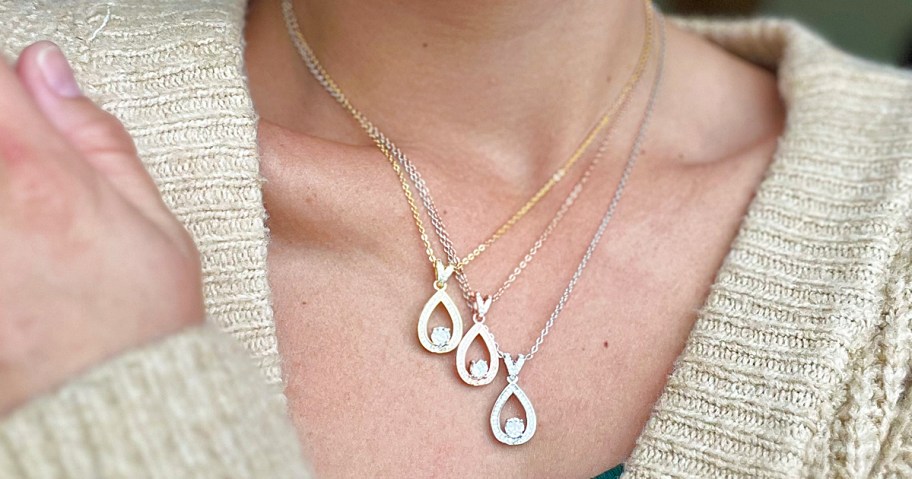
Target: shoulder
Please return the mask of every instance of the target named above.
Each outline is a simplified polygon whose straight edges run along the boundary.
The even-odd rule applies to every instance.
[[[912,72],[860,58],[843,51],[803,24],[790,20],[763,18],[741,21],[672,18],[679,26],[740,57],[775,72],[779,91],[787,110],[786,129],[780,140],[779,156],[786,156],[772,166],[805,176],[818,183],[806,185],[809,190],[819,191],[829,186],[841,191],[840,202],[856,200],[861,202],[912,206]],[[905,213],[894,209],[887,214]]]
[[[778,91],[786,108],[786,123],[771,164],[747,219],[748,230],[758,229],[764,248],[785,247],[808,266],[827,268],[827,273],[814,281],[842,282],[881,302],[881,307],[912,309],[912,296],[903,293],[884,298],[894,286],[912,284],[912,72],[866,60],[840,50],[808,27],[795,21],[764,18],[740,21],[673,18],[675,23],[725,50],[775,73]]]
[[[702,18],[670,17],[671,22],[746,60],[777,72],[780,88],[786,102],[804,103],[807,99],[820,108],[843,109],[854,112],[873,112],[876,119],[906,116],[912,111],[912,72],[861,58],[841,50],[808,26],[793,20],[773,18],[760,18],[744,20],[721,20]]]
[[[912,205],[912,72],[863,59],[842,51],[805,25],[794,21],[768,18],[744,20],[718,20],[672,17],[671,21],[681,28],[742,59],[767,69],[775,74],[778,92],[786,110],[785,128],[779,139],[775,159],[771,165],[764,193],[774,197],[777,210],[788,210],[794,218],[836,220],[844,232],[848,223],[855,225],[868,224],[866,231],[887,231],[895,245],[902,233],[890,225],[908,223]],[[845,240],[851,244],[861,238],[856,235]],[[885,240],[882,233],[877,241]]]
[[[774,18],[760,18],[740,20],[723,20],[703,18],[670,17],[671,22],[746,60],[776,72],[786,101],[812,97],[843,98],[853,102],[846,105],[865,103],[875,110],[882,110],[881,105],[891,104],[894,108],[884,113],[908,113],[912,106],[912,72],[861,58],[841,50],[808,26],[793,20]]]

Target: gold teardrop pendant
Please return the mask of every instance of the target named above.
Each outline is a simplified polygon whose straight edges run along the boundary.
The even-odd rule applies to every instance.
[[[424,348],[430,352],[441,354],[448,353],[456,349],[462,339],[463,325],[461,315],[454,301],[446,292],[446,282],[454,269],[452,265],[444,267],[442,262],[438,261],[435,265],[437,279],[434,284],[435,292],[424,306],[420,315],[417,328],[419,341]],[[452,328],[441,326],[435,327],[429,334],[428,325],[431,315],[439,304],[443,305],[450,319]]]

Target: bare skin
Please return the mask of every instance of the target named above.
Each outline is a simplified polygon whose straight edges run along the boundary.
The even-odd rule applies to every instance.
[[[540,427],[531,443],[512,449],[494,441],[486,418],[504,380],[484,388],[468,388],[455,376],[453,356],[432,356],[420,348],[414,330],[418,311],[431,293],[432,274],[391,167],[350,119],[307,74],[287,39],[276,0],[254,3],[248,18],[246,57],[254,101],[261,118],[259,136],[271,239],[267,257],[291,412],[319,477],[591,477],[623,461],[630,453],[680,351],[774,151],[785,120],[773,75],[669,24],[665,81],[645,148],[613,222],[589,269],[538,356],[523,369],[522,385],[536,405]],[[630,72],[643,37],[640,2],[565,2],[557,13],[551,3],[499,1],[455,7],[445,2],[298,1],[302,24],[318,55],[348,93],[410,156],[426,176],[460,253],[469,251],[516,209],[569,154]],[[505,351],[523,352],[532,344],[581,255],[610,198],[646,102],[647,76],[581,200],[520,280],[491,310],[491,326]],[[472,281],[482,290],[494,289],[522,256],[569,189],[573,176],[519,227],[467,269]]]

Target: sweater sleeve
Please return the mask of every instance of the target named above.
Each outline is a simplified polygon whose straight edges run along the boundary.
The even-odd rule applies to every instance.
[[[184,478],[310,478],[280,392],[268,384],[235,340],[210,325],[195,327],[145,347],[125,353],[93,369],[56,390],[33,400],[0,421],[0,478]]]

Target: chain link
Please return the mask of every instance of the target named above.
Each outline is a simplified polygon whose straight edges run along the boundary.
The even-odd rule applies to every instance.
[[[614,215],[615,211],[628,182],[632,170],[641,151],[642,147],[654,109],[655,103],[661,84],[664,68],[665,46],[664,19],[659,11],[657,15],[660,26],[659,31],[659,58],[655,77],[647,106],[621,177],[605,213],[579,264],[539,336],[526,356],[526,361],[531,360],[540,348],[566,304],[596,249],[607,227]],[[504,354],[498,347],[498,353],[502,358]]]

